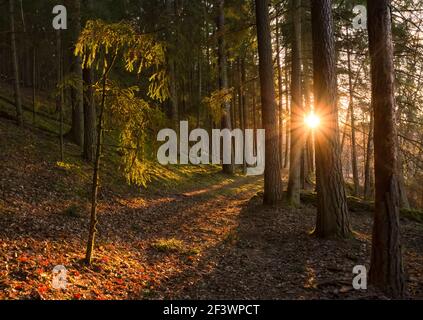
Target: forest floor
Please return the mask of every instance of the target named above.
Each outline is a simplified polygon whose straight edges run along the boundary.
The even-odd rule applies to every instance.
[[[92,267],[83,265],[88,226],[90,167],[76,160],[79,151],[70,144],[66,144],[67,158],[66,163],[57,163],[57,139],[36,130],[18,129],[10,120],[0,119],[0,299],[357,299],[384,299],[383,295],[374,290],[356,291],[352,288],[352,270],[355,265],[369,266],[371,239],[372,214],[368,212],[355,212],[350,215],[356,239],[341,241],[319,240],[310,235],[315,219],[315,208],[309,206],[293,209],[282,204],[277,207],[264,207],[258,194],[262,189],[262,179],[254,177],[228,177],[213,171],[198,169],[185,181],[168,188],[157,188],[152,191],[133,190],[110,178],[105,178],[100,197],[98,234]],[[406,219],[401,219],[409,294],[411,299],[423,299],[423,224]],[[68,271],[68,285],[66,290],[52,289],[52,270],[57,265],[64,265]]]

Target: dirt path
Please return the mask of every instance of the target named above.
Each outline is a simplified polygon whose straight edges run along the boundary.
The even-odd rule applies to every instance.
[[[346,241],[326,241],[313,238],[309,234],[314,225],[315,208],[290,209],[283,205],[277,208],[263,208],[260,197],[255,197],[263,182],[253,177],[231,178],[224,176],[195,183],[190,190],[166,191],[122,195],[102,187],[100,210],[94,265],[88,269],[82,262],[87,234],[88,214],[70,210],[72,204],[77,203],[84,210],[86,195],[78,193],[89,187],[62,168],[55,166],[55,157],[39,150],[37,139],[25,132],[19,137],[9,136],[5,129],[0,142],[6,151],[0,155],[0,299],[189,299],[288,299],[371,298],[383,296],[373,291],[358,292],[351,289],[353,265],[369,265],[372,216],[370,212],[352,213],[351,218],[356,235],[355,239]],[[410,298],[423,298],[423,224],[401,220]],[[68,271],[68,288],[64,291],[51,288],[52,270],[56,265],[64,265]]]

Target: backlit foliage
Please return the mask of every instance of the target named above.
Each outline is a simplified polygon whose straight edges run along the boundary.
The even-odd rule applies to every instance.
[[[150,163],[146,154],[146,146],[154,144],[147,137],[153,137],[152,133],[163,125],[165,117],[161,110],[156,107],[155,101],[162,102],[169,96],[168,81],[165,65],[165,48],[151,35],[143,35],[136,31],[135,27],[127,22],[108,24],[100,20],[93,20],[88,22],[81,34],[74,53],[82,58],[82,64],[102,71],[102,78],[94,87],[97,100],[101,101],[103,96],[105,97],[105,110],[107,121],[105,125],[119,131],[119,149],[122,156],[122,167],[128,183],[145,187],[151,179]],[[122,88],[116,82],[109,79],[109,73],[115,65],[123,65],[127,72],[142,74],[148,79],[148,89],[142,90],[137,86]],[[140,98],[145,95],[147,99]]]

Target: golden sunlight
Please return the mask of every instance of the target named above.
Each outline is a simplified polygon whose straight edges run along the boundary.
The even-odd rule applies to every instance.
[[[317,128],[320,124],[320,118],[317,116],[316,116],[313,112],[307,115],[306,114],[304,121],[307,126],[312,129],[313,129]]]

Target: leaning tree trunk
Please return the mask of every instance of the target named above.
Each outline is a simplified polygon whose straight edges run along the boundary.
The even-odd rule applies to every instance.
[[[372,95],[372,104],[374,112],[374,138],[375,160],[375,216],[373,230],[370,278],[371,283],[393,297],[403,297],[405,284],[401,248],[399,224],[399,201],[397,163],[397,142],[395,122],[394,72],[390,4],[390,0],[380,0],[378,1],[368,1],[368,17],[369,49],[371,61]]]
[[[228,89],[227,59],[226,52],[225,29],[225,17],[224,10],[225,0],[219,0],[219,12],[217,20],[218,44],[218,53],[219,75],[219,86],[220,90]],[[231,122],[231,111],[230,102],[225,102],[223,108],[221,123],[222,129],[227,129],[231,130],[232,127]],[[224,173],[230,174],[234,174],[234,167],[233,163],[231,164],[223,164],[222,168]],[[233,153],[232,146],[231,148],[231,153]]]
[[[264,203],[272,205],[278,202],[282,197],[282,184],[281,175],[280,156],[279,152],[274,152],[279,149],[278,131],[277,122],[277,113],[275,96],[274,79],[272,51],[272,47],[270,29],[270,22],[268,8],[269,0],[256,0],[256,13],[259,57],[259,68],[261,88],[262,112],[263,125],[266,133],[265,144],[265,171],[264,194]]]
[[[287,194],[288,198],[288,202],[292,205],[296,206],[300,205],[301,171],[301,163],[304,144],[303,110],[302,93],[301,66],[301,0],[292,0],[293,23],[294,27],[292,46],[292,64],[291,87],[291,96],[292,100],[291,107],[290,128],[291,132],[290,165],[289,173],[288,190]]]
[[[346,238],[351,235],[347,204],[341,165],[339,138],[337,95],[336,66],[332,11],[330,0],[312,0],[312,25],[315,99],[316,114],[321,118],[321,125],[316,131],[316,176],[318,201],[317,220],[315,232],[316,236],[327,238],[331,237]]]
[[[14,18],[15,4],[14,0],[9,0],[10,29],[11,39],[12,63],[13,67],[14,81],[14,93],[16,112],[16,116],[17,122],[19,126],[23,126],[22,98],[20,88],[20,76],[19,70],[18,55],[16,43],[15,16]]]

